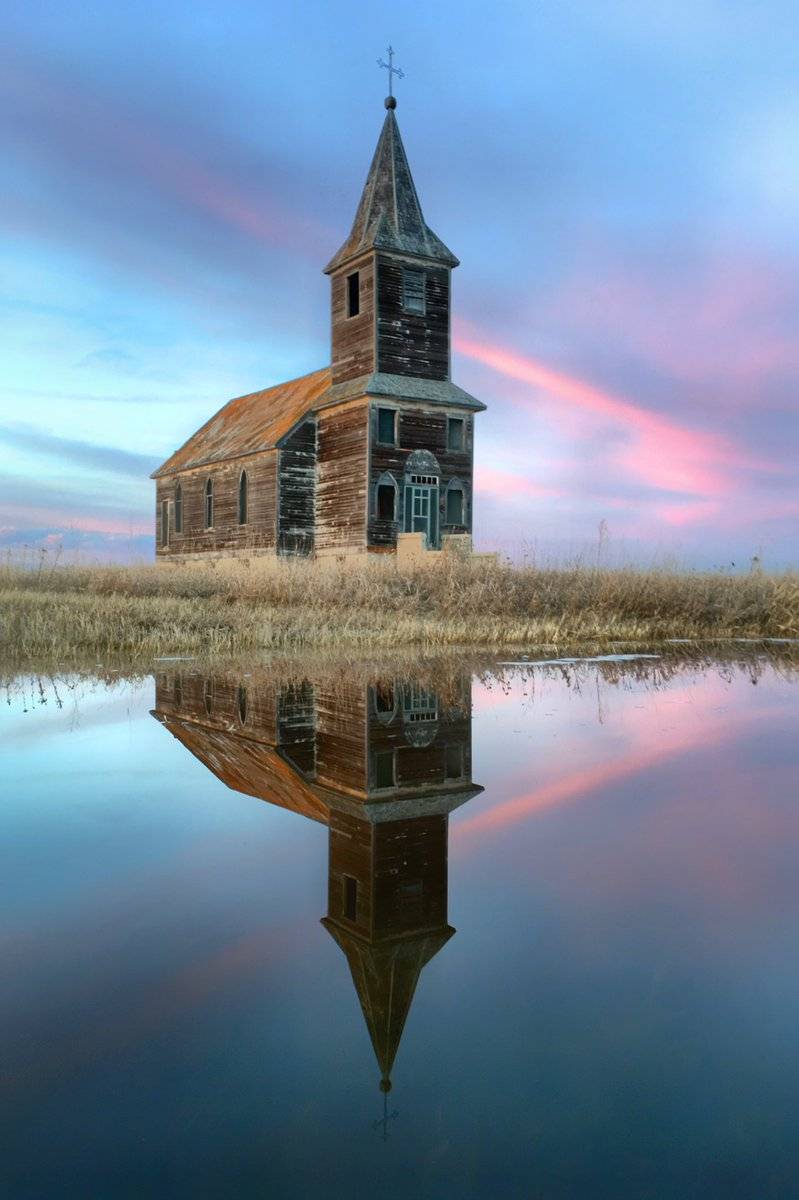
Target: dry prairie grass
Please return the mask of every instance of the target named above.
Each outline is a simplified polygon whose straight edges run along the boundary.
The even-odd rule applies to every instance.
[[[520,567],[452,555],[432,565],[399,568],[393,559],[377,558],[322,565],[300,561],[253,560],[251,564],[106,567],[50,565],[44,555],[35,563],[8,562],[0,568],[0,659],[17,663],[48,658],[65,662],[110,655],[138,660],[171,654],[208,655],[329,648],[404,648],[572,646],[582,643],[634,642],[650,644],[667,638],[792,637],[799,634],[799,577],[796,573],[740,575],[566,566],[559,568]]]

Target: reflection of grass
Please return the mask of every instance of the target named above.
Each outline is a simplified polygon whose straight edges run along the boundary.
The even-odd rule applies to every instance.
[[[246,651],[327,647],[559,646],[612,641],[650,642],[671,637],[786,637],[799,635],[799,574],[730,575],[589,567],[519,568],[487,560],[447,557],[435,564],[398,569],[393,559],[348,560],[333,566],[251,559],[252,565],[98,567],[38,565],[35,570],[10,563],[0,569],[0,656],[8,662],[52,657],[63,660],[113,652],[143,658],[161,654],[241,653]]]

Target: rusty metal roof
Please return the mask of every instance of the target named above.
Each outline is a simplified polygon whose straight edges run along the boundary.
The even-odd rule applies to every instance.
[[[314,410],[320,399],[330,387],[331,377],[330,367],[326,367],[294,380],[230,400],[154,472],[152,478],[171,474],[185,469],[254,453],[275,447],[300,419]]]
[[[326,274],[334,271],[351,258],[373,249],[393,251],[438,261],[455,268],[459,260],[426,224],[411,173],[394,112],[389,108],[372,162],[350,235],[325,269]]]
[[[187,719],[155,711],[152,715],[206,767],[232,790],[255,797],[324,824],[329,823],[329,807],[319,791],[305,781],[297,770],[269,743]]]

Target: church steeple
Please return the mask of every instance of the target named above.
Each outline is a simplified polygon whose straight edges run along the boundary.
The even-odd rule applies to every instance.
[[[393,96],[386,99],[388,109],[350,235],[324,270],[330,275],[351,260],[371,250],[381,250],[419,257],[453,267],[458,265],[459,260],[426,224],[413,180],[394,111],[396,102]]]
[[[359,379],[367,380],[374,373],[438,381],[450,380],[450,273],[459,260],[426,224],[395,116],[396,99],[389,94],[385,119],[349,236],[324,270],[331,278],[331,376],[333,385]]]

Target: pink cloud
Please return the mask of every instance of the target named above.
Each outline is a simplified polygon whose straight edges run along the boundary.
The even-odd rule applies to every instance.
[[[475,488],[478,493],[495,496],[505,502],[511,497],[520,495],[530,499],[538,499],[564,495],[563,489],[543,484],[539,484],[523,476],[495,467],[480,465],[475,468]]]
[[[51,527],[51,532],[48,536],[48,540],[56,536],[58,531],[72,531],[132,536],[149,534],[153,533],[153,523],[138,516],[132,516],[128,519],[113,517],[74,514],[51,508],[5,504],[0,511],[4,519],[9,518],[18,522],[13,528],[19,529],[19,521],[29,528]]]
[[[454,345],[457,350],[509,379],[528,384],[537,390],[566,403],[574,410],[611,426],[622,440],[602,452],[628,476],[653,488],[715,499],[728,495],[736,489],[735,469],[771,469],[771,465],[753,459],[719,435],[686,427],[669,418],[614,395],[590,383],[550,367],[528,355],[523,355],[486,340],[461,323],[456,330]],[[511,400],[539,410],[539,402],[531,398]],[[693,515],[685,510],[683,524]],[[706,516],[705,510],[692,514]]]

